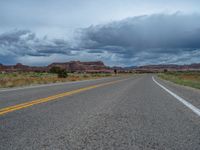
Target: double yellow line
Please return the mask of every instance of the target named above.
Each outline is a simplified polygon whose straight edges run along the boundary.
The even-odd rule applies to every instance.
[[[73,95],[81,92],[90,90],[96,88],[112,84],[119,82],[123,80],[126,80],[124,79],[121,80],[113,81],[105,83],[103,83],[99,84],[86,87],[78,89],[71,91],[66,92],[54,95],[44,98],[42,98],[35,100],[19,104],[7,107],[0,109],[0,115],[3,115],[7,113],[22,109],[33,106],[34,105],[40,104],[43,103],[50,101],[57,100],[55,99],[61,98],[67,96]]]

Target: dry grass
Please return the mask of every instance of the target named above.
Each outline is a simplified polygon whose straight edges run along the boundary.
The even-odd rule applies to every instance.
[[[190,86],[191,87],[200,89],[200,72],[184,71],[186,72],[169,72],[161,74],[159,74],[159,77],[163,78],[163,79],[171,81],[175,83],[187,86]]]
[[[0,74],[0,88],[15,87],[33,85],[43,84],[52,83],[62,82],[73,81],[77,81],[82,80],[93,79],[103,77],[112,76],[112,74],[68,74],[70,75],[66,78],[58,78],[56,74],[46,73],[38,73],[32,72],[30,73],[12,73]]]

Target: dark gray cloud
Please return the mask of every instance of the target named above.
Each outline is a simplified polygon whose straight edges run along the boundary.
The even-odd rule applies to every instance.
[[[37,38],[35,34],[28,30],[12,30],[12,31],[4,33],[0,35],[0,62],[8,64],[12,63],[16,63],[17,59],[17,58],[29,56],[40,57],[47,57],[54,54],[71,55],[70,47],[69,46],[68,42],[62,39],[56,39],[50,40],[46,37],[42,38]]]
[[[168,63],[184,63],[185,61],[189,62],[193,57],[187,57],[181,58],[187,53],[191,53],[196,50],[200,49],[200,15],[196,14],[189,15],[185,15],[181,13],[170,14],[159,14],[142,16],[130,18],[125,19],[120,21],[114,22],[107,24],[95,26],[91,26],[87,28],[81,30],[81,47],[87,49],[93,53],[95,48],[96,49],[113,53],[122,58],[123,63],[127,64],[132,63],[137,64],[152,63],[161,63],[159,62]],[[170,58],[174,57],[174,59]]]
[[[0,63],[14,63],[18,61],[21,61],[25,63],[32,64],[35,62],[45,64],[53,61],[81,60],[103,60],[109,65],[125,65],[123,66],[132,65],[154,64],[167,63],[177,63],[181,64],[186,63],[200,62],[200,15],[196,14],[187,15],[180,13],[173,14],[162,14],[148,15],[124,19],[124,20],[112,22],[107,24],[103,24],[80,29],[75,38],[69,41],[62,39],[50,39],[47,37],[38,38],[35,34],[28,30],[13,30],[0,35]],[[4,58],[10,59],[8,61]]]

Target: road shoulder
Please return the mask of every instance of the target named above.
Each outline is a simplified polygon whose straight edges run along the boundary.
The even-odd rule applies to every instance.
[[[200,90],[198,89],[177,84],[167,80],[162,79],[156,76],[155,77],[155,78],[157,81],[168,89],[175,93],[181,97],[185,99],[192,104],[197,107],[200,108]]]

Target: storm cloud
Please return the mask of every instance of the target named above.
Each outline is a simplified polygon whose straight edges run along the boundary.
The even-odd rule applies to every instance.
[[[148,15],[130,18],[125,19],[120,21],[112,22],[108,24],[93,26],[81,30],[81,47],[87,49],[93,53],[97,50],[107,51],[110,53],[115,53],[119,57],[121,57],[124,62],[137,64],[154,63],[182,63],[191,61],[196,58],[194,58],[193,53],[198,51],[200,48],[200,15],[196,14],[189,15],[185,15],[181,13],[177,13],[173,14],[162,14]],[[187,53],[187,57],[185,56]]]
[[[35,34],[28,30],[12,30],[12,31],[4,33],[0,35],[0,58],[1,63],[5,63],[10,64],[15,63],[23,57],[23,58],[27,57],[31,58],[37,57],[41,58],[46,59],[52,55],[69,55],[67,56],[73,55],[69,46],[68,42],[62,39],[49,39],[46,37],[41,38],[37,38]],[[30,59],[28,64],[34,63],[35,62]]]
[[[146,15],[128,18],[118,21],[114,21],[106,24],[102,24],[79,29],[77,31],[74,38],[69,41],[61,38],[57,39],[49,39],[47,36],[38,38],[35,33],[28,30],[13,30],[0,35],[0,63],[14,63],[20,61],[31,64],[34,64],[34,60],[39,63],[40,58],[43,64],[53,61],[64,61],[76,59],[77,60],[103,60],[109,65],[120,65],[124,66],[152,64],[171,63],[176,63],[180,64],[189,63],[200,62],[200,14],[184,14],[179,12],[172,14],[162,14]],[[8,61],[4,58],[9,58],[9,61]]]

